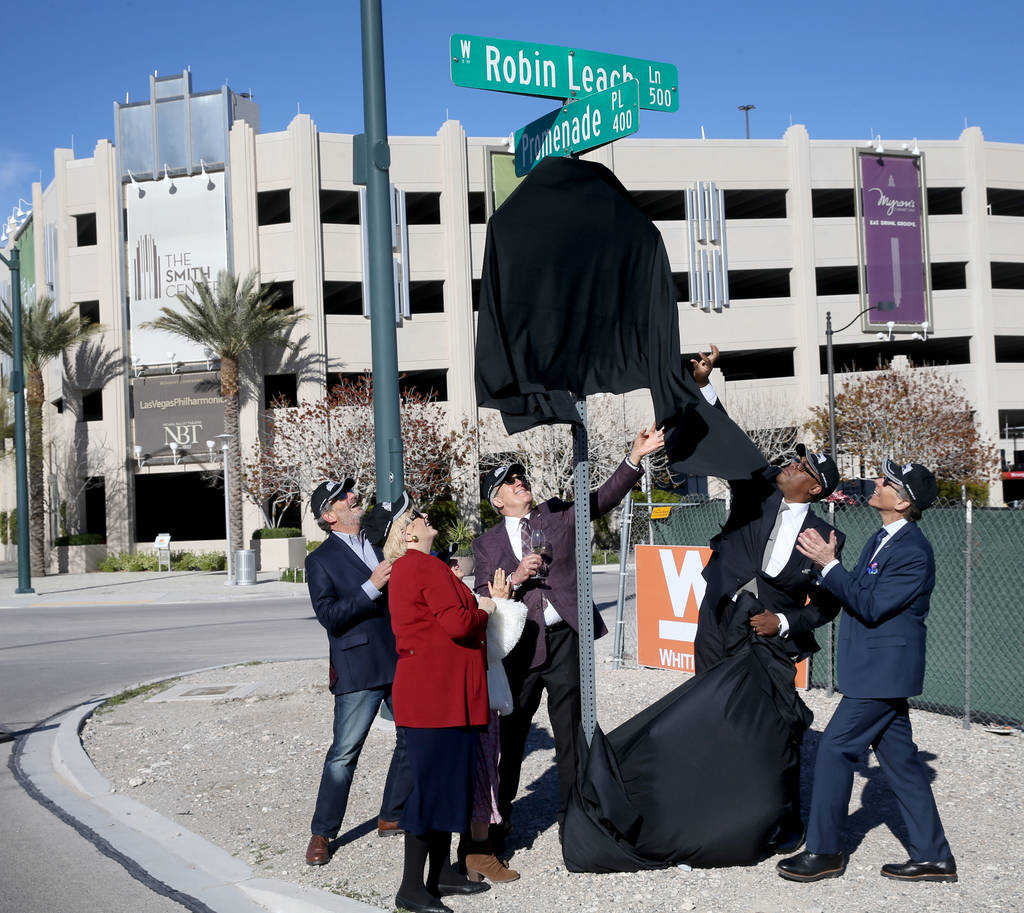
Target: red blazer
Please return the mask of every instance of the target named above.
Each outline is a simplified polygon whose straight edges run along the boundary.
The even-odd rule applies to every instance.
[[[477,607],[475,595],[454,574],[449,567],[437,558],[411,549],[394,563],[388,587],[392,627],[395,635],[398,657],[392,692],[394,717],[397,725],[418,728],[437,728],[487,724],[490,714],[486,681],[486,629],[488,614]]]

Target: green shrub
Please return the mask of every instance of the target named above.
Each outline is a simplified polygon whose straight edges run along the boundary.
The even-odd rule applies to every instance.
[[[480,512],[482,525],[482,529],[486,530],[495,525],[502,519],[491,503],[485,499],[480,502]]]
[[[95,545],[99,544],[103,544],[104,538],[102,535],[94,533],[84,533],[86,534],[63,535],[56,538],[54,542],[55,546]]]
[[[153,553],[118,553],[120,554],[108,555],[100,564],[98,570],[108,572],[127,571],[136,572],[157,570],[157,556]]]
[[[291,538],[302,537],[302,529],[290,527],[265,527],[254,531],[252,535],[252,539],[268,539]]]
[[[9,541],[8,527],[9,515],[7,511],[2,511],[0,514],[0,544],[7,545]]]
[[[177,571],[209,571],[224,570],[226,566],[226,554],[214,552],[198,554],[186,551],[183,552],[172,552],[171,559],[171,569]]]
[[[282,568],[281,573],[280,580],[284,582],[297,583],[305,583],[305,573],[304,568]]]
[[[325,540],[309,540],[307,543],[307,554],[311,553],[314,550]]]
[[[446,532],[459,518],[459,509],[457,504],[450,500],[440,500],[429,504],[417,505],[429,516],[431,525],[439,531],[432,547],[439,552],[446,549],[451,541]]]
[[[960,501],[962,497],[961,482],[947,480],[937,480],[938,496],[939,500]],[[966,497],[975,504],[987,505],[989,496],[989,486],[985,483],[972,483],[966,483]]]

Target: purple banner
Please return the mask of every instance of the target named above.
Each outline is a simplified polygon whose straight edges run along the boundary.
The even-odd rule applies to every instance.
[[[926,273],[921,172],[918,157],[872,154],[859,154],[864,263],[866,279],[865,304],[873,309],[868,316],[869,326],[885,326],[889,320],[898,325],[920,325],[929,315]]]

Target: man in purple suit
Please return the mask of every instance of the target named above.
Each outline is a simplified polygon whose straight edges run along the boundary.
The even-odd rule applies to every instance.
[[[526,604],[529,613],[521,640],[504,661],[514,701],[514,712],[501,718],[498,808],[508,831],[512,803],[518,790],[522,760],[531,723],[545,688],[554,738],[559,790],[558,822],[561,827],[576,771],[576,742],[581,720],[576,559],[575,549],[576,517],[574,504],[554,497],[534,507],[532,490],[523,465],[515,463],[494,468],[485,479],[486,495],[503,520],[474,541],[476,591],[487,596],[487,585],[497,568],[503,568],[513,585],[516,599]],[[599,489],[590,493],[591,518],[598,518],[619,504],[637,482],[643,457],[664,445],[663,431],[652,428],[637,435],[628,457]],[[551,556],[546,560],[531,551],[530,540],[533,529],[544,531]],[[606,627],[594,607],[594,628],[596,638],[606,633]]]

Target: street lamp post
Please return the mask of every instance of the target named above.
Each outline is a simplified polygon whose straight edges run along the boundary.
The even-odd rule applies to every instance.
[[[745,127],[746,139],[750,140],[749,111],[755,109],[757,106],[750,104],[738,106],[738,110],[743,111],[745,116]]]
[[[11,279],[12,362],[11,389],[14,396],[15,425],[16,485],[18,564],[18,586],[15,594],[31,594],[35,592],[31,585],[29,543],[29,516],[27,478],[24,389],[24,361],[22,339],[22,312],[20,292],[20,253],[17,247],[13,247],[8,258],[0,253],[0,259],[9,267]]]
[[[224,483],[226,555],[227,563],[227,579],[224,586],[235,586],[231,533],[230,485],[229,478],[229,447],[228,443],[232,436],[227,433],[215,436],[220,440],[223,462]]]

